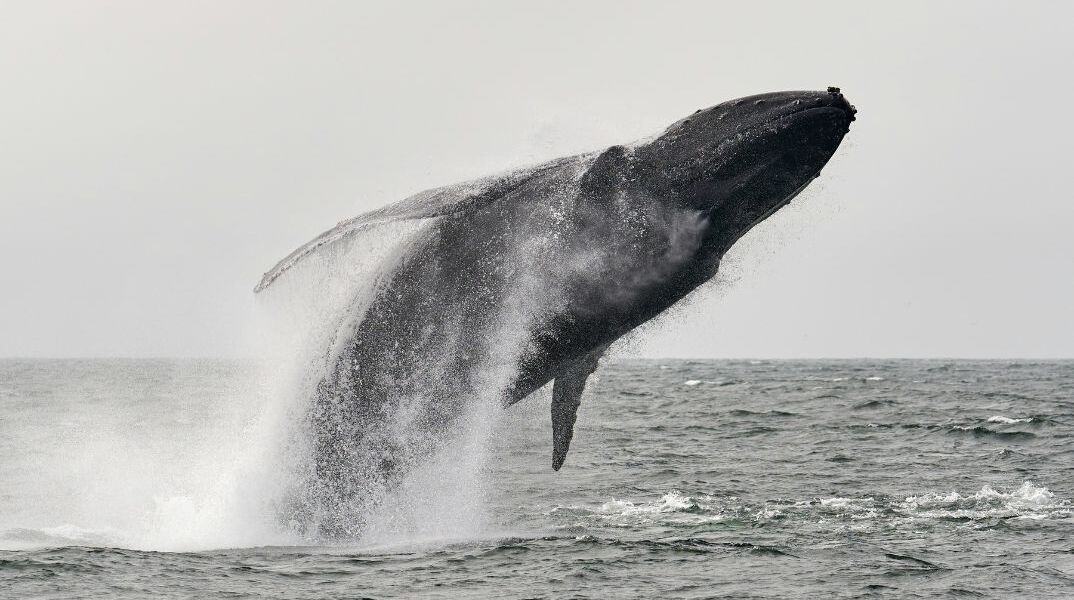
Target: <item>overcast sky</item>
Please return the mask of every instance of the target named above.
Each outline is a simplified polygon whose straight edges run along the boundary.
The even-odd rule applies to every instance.
[[[248,353],[254,301],[251,287],[279,258],[337,222],[420,190],[653,134],[694,109],[755,92],[840,86],[861,112],[842,148],[806,194],[747,237],[728,256],[724,280],[645,334],[635,350],[650,356],[783,357],[846,356],[1074,357],[1074,141],[1074,41],[1070,3],[994,2],[789,3],[559,2],[416,3],[314,2],[34,2],[0,3],[0,356],[230,356]]]

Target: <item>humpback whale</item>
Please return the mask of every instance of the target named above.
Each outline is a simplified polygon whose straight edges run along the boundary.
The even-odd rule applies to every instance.
[[[310,255],[372,227],[392,222],[419,221],[425,225],[394,262],[377,274],[372,298],[341,323],[308,410],[312,464],[294,515],[320,535],[338,537],[361,535],[362,515],[456,430],[467,407],[483,402],[511,406],[552,381],[552,470],[564,466],[586,382],[611,344],[675,304],[714,276],[722,257],[741,236],[788,203],[820,174],[848,131],[857,111],[836,87],[821,91],[791,91],[748,96],[696,111],[651,138],[474,181],[425,191],[389,206],[343,222],[291,253],[266,274],[254,290],[262,291]]]

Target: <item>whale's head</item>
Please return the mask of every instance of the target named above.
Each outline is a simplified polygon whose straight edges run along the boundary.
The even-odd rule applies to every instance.
[[[855,110],[836,87],[823,91],[778,92],[745,97],[700,110],[668,127],[661,135],[634,149],[636,165],[648,171],[655,189],[648,190],[653,194],[670,198],[702,213],[708,220],[707,246],[721,253],[754,226],[785,205],[817,176],[836,150],[855,117]]]

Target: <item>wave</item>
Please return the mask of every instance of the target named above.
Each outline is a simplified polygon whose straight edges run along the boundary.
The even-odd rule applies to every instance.
[[[119,546],[124,545],[124,539],[118,532],[111,530],[98,530],[84,528],[69,524],[40,528],[25,528],[17,527],[0,531],[0,549],[7,550],[23,550],[50,547],[83,546],[104,547]]]
[[[992,429],[981,425],[970,425],[960,426],[956,425],[947,430],[949,433],[960,434],[969,434],[975,437],[994,437],[1002,439],[1030,439],[1038,437],[1034,433],[1025,431],[1004,431]]]
[[[1000,491],[987,483],[975,492],[967,494],[954,491],[941,491],[898,497],[878,495],[817,497],[803,500],[782,499],[750,503],[737,497],[702,494],[689,495],[675,489],[651,500],[613,499],[599,504],[556,507],[544,514],[556,520],[569,522],[571,527],[632,527],[655,524],[670,527],[693,526],[721,522],[729,525],[760,526],[778,520],[819,523],[835,520],[856,523],[863,527],[878,526],[918,526],[948,522],[979,522],[1000,519],[1044,520],[1069,518],[1074,512],[1074,503],[1057,497],[1051,490],[1028,481],[1008,491]]]
[[[658,502],[636,504],[629,501],[615,500],[602,504],[599,511],[605,514],[614,514],[618,515],[684,512],[696,513],[702,509],[694,499],[673,491],[663,495]]]
[[[725,517],[711,504],[702,504],[705,497],[691,497],[674,490],[666,493],[658,499],[649,501],[638,501],[613,499],[595,506],[590,505],[576,506],[558,506],[544,514],[557,518],[580,519],[584,522],[594,522],[611,526],[631,526],[642,523],[650,523],[664,521],[690,522],[695,523],[713,520],[720,520]]]
[[[996,415],[987,419],[987,422],[992,423],[1006,424],[1029,423],[1035,420],[1032,418],[1011,418],[1000,415]]]
[[[1074,509],[1070,502],[1058,499],[1047,488],[1035,486],[1028,481],[1021,486],[1008,492],[998,491],[987,485],[972,495],[964,495],[954,492],[943,494],[928,494],[906,498],[902,505],[904,511],[918,519],[943,521],[967,522],[978,526],[991,527],[1011,521],[1040,521],[1069,518]]]
[[[880,407],[897,405],[897,401],[890,399],[875,399],[871,400],[865,401],[852,405],[851,409],[856,410],[878,408]]]
[[[901,422],[874,422],[841,424],[835,423],[825,423],[825,427],[840,429],[884,429],[923,430],[955,435],[966,435],[978,438],[992,438],[1011,441],[1036,439],[1038,434],[1024,429],[1007,427],[1015,425],[1028,425],[1035,430],[1043,425],[1056,423],[1052,419],[1045,417],[1010,418],[999,416],[993,416],[985,421],[990,427],[979,422],[954,422],[948,421],[943,423]],[[850,407],[856,410],[879,408],[886,405],[888,401],[870,401]]]
[[[744,382],[733,380],[702,380],[690,379],[681,384],[690,387],[701,385],[722,387],[736,385]]]
[[[727,412],[728,414],[734,416],[761,416],[784,417],[798,416],[798,413],[779,410],[759,411],[753,411],[745,409],[733,409]]]

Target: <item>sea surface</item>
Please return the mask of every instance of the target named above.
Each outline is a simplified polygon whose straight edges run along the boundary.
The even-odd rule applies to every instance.
[[[460,450],[480,457],[442,463],[425,476],[429,484],[403,490],[366,540],[330,545],[295,536],[272,517],[272,497],[287,476],[272,431],[290,418],[261,387],[265,369],[246,362],[178,360],[0,360],[0,598],[846,598],[1074,598],[1074,362],[913,360],[729,361],[618,360],[601,366],[586,391],[567,464],[552,472],[548,392],[544,391],[491,419],[478,442]]]

